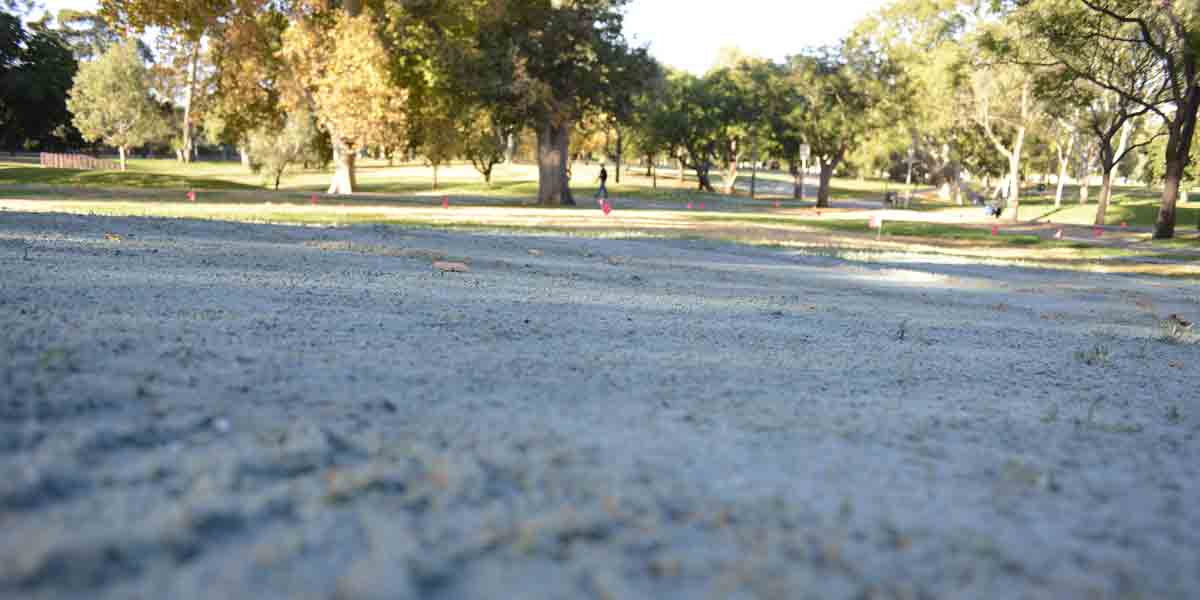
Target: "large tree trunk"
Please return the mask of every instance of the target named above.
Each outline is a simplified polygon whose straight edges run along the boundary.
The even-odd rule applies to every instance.
[[[618,127],[615,132],[616,134],[616,150],[615,155],[614,182],[619,185],[621,181],[621,168],[623,148],[623,138],[621,129]]]
[[[738,161],[737,140],[731,140],[729,149],[730,155],[728,160],[727,177],[724,194],[731,195],[735,193],[735,186],[738,170]]]
[[[1087,203],[1089,195],[1089,189],[1093,150],[1089,147],[1081,153],[1081,173],[1079,181],[1079,204],[1083,205]]]
[[[127,148],[124,146],[118,146],[120,169],[120,171],[127,171]]]
[[[793,189],[792,198],[796,200],[801,200],[803,193],[803,174],[800,168],[795,163],[789,163],[789,170],[793,178]]]
[[[1056,209],[1061,208],[1065,182],[1067,175],[1071,154],[1074,148],[1076,137],[1074,133],[1068,138],[1068,144],[1064,150],[1060,145],[1057,149],[1057,156],[1059,164],[1059,169],[1056,181],[1055,204]]]
[[[575,205],[569,186],[567,168],[570,126],[563,124],[555,124],[548,119],[539,125],[537,132],[539,180],[538,203],[545,205],[555,206],[566,205]]]
[[[1056,209],[1061,208],[1065,182],[1067,176],[1068,164],[1068,160],[1064,155],[1060,155],[1059,160],[1059,169],[1057,177],[1055,197],[1055,201],[1054,205]]]
[[[1097,209],[1094,221],[1094,225],[1105,225],[1106,221],[1106,213],[1111,195],[1112,181],[1112,169],[1110,168],[1102,172],[1102,184],[1098,200]]]
[[[823,159],[820,163],[820,167],[818,195],[816,205],[817,208],[828,208],[830,205],[830,183],[836,164],[835,162],[826,163]]]
[[[652,155],[647,155],[646,158],[647,160],[645,177],[652,177],[652,171],[654,164],[654,159]]]
[[[439,165],[435,163],[433,165],[433,169],[432,178],[433,176],[432,187],[433,191],[436,191],[438,188],[438,177]]]
[[[1165,169],[1164,187],[1158,216],[1153,237],[1157,239],[1169,239],[1174,236],[1175,220],[1175,209],[1183,178],[1186,162],[1179,160],[1168,160]]]
[[[1196,125],[1197,112],[1200,107],[1200,86],[1193,85],[1188,91],[1181,106],[1179,106],[1169,134],[1166,152],[1166,163],[1164,187],[1153,237],[1157,239],[1168,239],[1174,236],[1176,216],[1176,207],[1185,170],[1188,165],[1190,149]]]
[[[756,192],[756,182],[758,166],[758,138],[756,133],[753,138],[751,155],[752,165],[752,169],[750,187],[750,194],[751,199],[755,198]]]
[[[192,159],[194,142],[192,138],[192,119],[191,115],[195,88],[198,58],[200,47],[199,41],[192,44],[189,60],[183,111],[182,136],[182,155],[181,162],[190,163]]]
[[[335,171],[333,179],[326,193],[333,194],[353,194],[356,186],[355,164],[356,154],[355,150],[343,142],[334,141],[334,153]]]
[[[1010,182],[1007,205],[1008,220],[1014,223],[1018,221],[1020,202],[1020,165],[1025,133],[1025,127],[1019,127],[1014,135],[1013,148],[1009,158]]]

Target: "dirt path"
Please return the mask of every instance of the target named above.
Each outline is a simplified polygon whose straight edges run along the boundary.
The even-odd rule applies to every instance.
[[[700,240],[616,240],[401,230],[372,226],[325,229],[215,222],[5,212],[0,224],[0,596],[39,598],[565,598],[951,598],[1188,598],[1200,585],[1200,410],[1195,389],[1200,343],[1163,341],[1160,320],[1171,313],[1200,318],[1196,284],[1157,278],[919,262],[858,264],[834,257]],[[469,273],[441,273],[430,264],[440,258],[466,261]]]

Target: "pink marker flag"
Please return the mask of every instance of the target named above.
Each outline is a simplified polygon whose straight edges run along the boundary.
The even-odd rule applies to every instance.
[[[611,206],[608,202],[604,202],[602,205],[602,209],[603,213],[607,216],[611,211],[612,210]]]
[[[188,191],[187,196],[188,200],[192,202],[196,202],[196,195],[195,191]]]
[[[878,215],[871,215],[869,222],[869,228],[881,228],[882,224],[882,218]]]
[[[311,194],[311,204],[313,205],[317,205],[318,203],[318,197],[316,193]]]
[[[1103,232],[1101,228],[1097,227],[1093,229],[1094,238],[1098,238],[1102,237]]]
[[[993,225],[991,229],[991,235],[994,236],[998,235],[998,227],[994,225]]]
[[[691,210],[693,208],[693,204],[690,200],[687,204],[687,209]]]
[[[700,210],[704,210],[705,206],[703,202],[701,202],[698,207]]]
[[[1127,223],[1125,222],[1121,222],[1120,227],[1124,229],[1125,228],[1127,227]]]
[[[777,199],[775,202],[774,200],[774,208],[780,208],[780,203]]]
[[[1063,231],[1060,227],[1060,229],[1057,229],[1054,235],[1055,240],[1056,239],[1062,239],[1063,237]]]
[[[447,196],[443,196],[442,201],[442,207],[445,208],[449,208],[448,198]]]

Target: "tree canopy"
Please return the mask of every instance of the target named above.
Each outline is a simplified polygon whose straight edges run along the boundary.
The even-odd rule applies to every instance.
[[[117,148],[120,153],[122,171],[126,168],[126,151],[162,135],[165,125],[159,107],[150,95],[147,70],[140,57],[135,42],[125,42],[110,49],[94,61],[81,65],[67,101],[74,123],[84,138],[90,141],[99,140]]]

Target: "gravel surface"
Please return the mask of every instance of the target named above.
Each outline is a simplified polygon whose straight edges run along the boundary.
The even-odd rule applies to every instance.
[[[715,242],[473,234],[367,227],[333,229],[6,212],[0,218],[0,596],[8,598],[1193,598],[1200,585],[1200,407],[1197,338],[1165,336],[1160,321],[1170,313],[1200,318],[1200,295],[1194,282],[956,264],[868,263]],[[468,272],[441,272],[433,261],[463,262]]]

